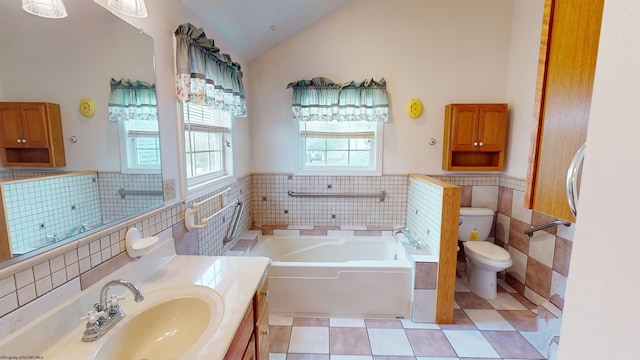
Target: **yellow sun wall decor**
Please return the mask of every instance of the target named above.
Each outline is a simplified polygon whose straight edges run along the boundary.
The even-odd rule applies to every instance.
[[[419,118],[422,114],[423,110],[423,106],[420,100],[418,99],[411,99],[408,104],[407,110],[410,118],[415,119]]]

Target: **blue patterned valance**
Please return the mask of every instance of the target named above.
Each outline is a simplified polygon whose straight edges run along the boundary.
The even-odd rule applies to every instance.
[[[110,82],[110,92],[108,108],[109,115],[108,120],[114,122],[132,120],[148,120],[157,122],[158,118],[157,113],[157,103],[155,89],[155,85],[140,81],[134,81],[127,79],[123,79],[117,80],[112,78]]]
[[[352,81],[344,84],[339,84],[322,77],[317,77],[310,80],[301,80],[288,84],[287,88],[293,88],[292,103],[293,121],[378,121],[389,122],[389,111],[385,79],[375,80],[365,80],[361,82]]]
[[[247,115],[245,93],[242,81],[243,75],[240,64],[232,61],[230,55],[220,53],[220,49],[214,45],[214,40],[206,38],[204,31],[190,24],[184,24],[179,26],[175,32],[176,42],[176,86],[178,99],[182,101],[188,101],[202,105],[211,106],[217,109],[227,111],[238,117],[243,117]]]

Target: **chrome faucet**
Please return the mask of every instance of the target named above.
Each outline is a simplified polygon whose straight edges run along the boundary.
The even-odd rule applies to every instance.
[[[394,238],[397,234],[403,234],[405,237],[409,242],[409,243],[413,244],[415,249],[421,249],[422,245],[421,242],[413,238],[413,237],[410,230],[405,228],[404,230],[395,230],[393,233]]]
[[[72,236],[77,235],[87,230],[88,229],[88,225],[86,224],[82,224],[74,227],[67,233],[67,238]]]
[[[111,280],[104,285],[101,290],[99,303],[94,304],[94,311],[90,311],[85,318],[87,319],[86,327],[81,341],[90,342],[95,341],[105,334],[121,320],[124,318],[125,314],[120,308],[118,301],[123,298],[113,295],[107,300],[108,291],[112,286],[121,285],[129,289],[133,293],[135,302],[140,302],[145,299],[138,287],[131,283],[125,280],[120,279],[118,280]]]

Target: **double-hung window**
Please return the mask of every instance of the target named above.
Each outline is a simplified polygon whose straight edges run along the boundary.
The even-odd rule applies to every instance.
[[[192,190],[203,184],[210,183],[233,174],[231,143],[232,116],[229,112],[216,109],[210,106],[206,106],[188,102],[183,102],[182,107],[184,130],[185,160],[185,169],[188,190]]]
[[[353,173],[365,175],[379,175],[381,171],[380,167],[382,136],[383,127],[381,122],[361,121],[340,122],[336,121],[303,121],[298,123],[297,163],[299,174],[348,174]]]
[[[315,78],[311,80],[301,80],[288,85],[293,89],[292,106],[293,119],[296,124],[295,145],[296,162],[295,167],[297,175],[382,175],[382,155],[383,123],[389,120],[388,104],[386,90],[386,83],[384,79],[378,81],[366,80],[360,83],[352,82],[344,84],[337,84],[326,78]]]
[[[214,40],[206,38],[204,31],[190,24],[182,24],[175,30],[176,48],[176,95],[182,106],[182,111],[184,138],[184,156],[186,184],[189,195],[213,191],[229,184],[233,181],[233,166],[231,145],[232,133],[232,123],[234,118],[247,116],[246,101],[242,80],[243,76],[240,64],[233,61],[228,54],[221,53],[220,49],[214,45]]]

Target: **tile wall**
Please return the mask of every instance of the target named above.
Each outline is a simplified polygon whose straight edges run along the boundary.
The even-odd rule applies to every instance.
[[[481,176],[440,176],[439,179],[461,186],[461,206],[488,207],[497,212],[491,236],[495,236],[495,242],[508,250],[513,261],[513,266],[506,271],[505,278],[508,284],[534,303],[540,304],[549,299],[558,308],[563,309],[565,291],[575,226],[553,228],[538,232],[530,239],[523,231],[527,228],[545,223],[556,219],[543,214],[524,208],[524,180],[497,175]]]
[[[207,227],[198,231],[198,254],[202,255],[215,256],[225,254],[232,244],[223,244],[223,240],[236,214],[240,209],[232,205],[215,217],[210,220]],[[224,208],[236,199],[242,201],[245,205],[241,220],[238,228],[240,233],[250,227],[252,223],[251,196],[251,176],[247,176],[240,179],[230,187],[229,193],[206,202],[199,209],[197,217],[199,219],[209,216]],[[208,194],[188,203],[189,207],[195,202],[199,202],[211,196],[211,194]]]
[[[403,226],[406,221],[406,212],[408,181],[407,175],[393,175],[357,177],[353,176],[297,176],[289,174],[255,174],[251,177],[253,221],[256,226],[287,224],[333,226],[350,225],[391,227],[395,225]],[[296,192],[310,192],[326,194],[355,193],[379,193],[384,190],[387,194],[383,202],[377,197],[361,198],[328,196],[324,197],[292,197],[287,194],[290,189]]]
[[[99,184],[100,206],[102,210],[103,223],[107,223],[134,214],[154,206],[157,206],[163,203],[162,190],[162,178],[161,174],[127,174],[108,172],[99,172],[98,179]],[[158,193],[154,195],[126,195],[123,199],[119,192],[120,189],[136,191],[154,191]]]
[[[2,184],[2,196],[5,202],[7,223],[12,241],[12,253],[21,254],[66,238],[72,229],[83,224],[92,227],[102,224],[99,203],[97,177],[95,173],[71,173],[61,176],[38,177],[26,181],[6,182]]]
[[[442,220],[443,190],[442,188],[429,183],[412,178],[409,178],[408,204],[406,212],[407,214],[407,227],[411,232],[415,239],[427,244],[429,250],[434,257],[439,258],[441,226]]]

